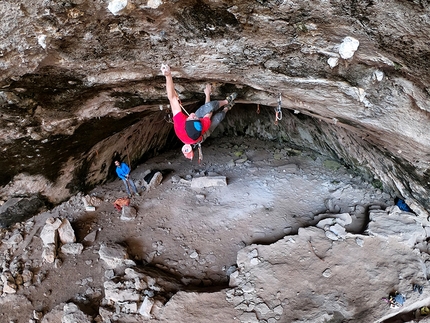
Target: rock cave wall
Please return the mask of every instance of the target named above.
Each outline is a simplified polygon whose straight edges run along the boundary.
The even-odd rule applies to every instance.
[[[159,71],[160,63],[168,63],[172,68],[177,91],[186,108],[192,110],[202,102],[204,83],[211,82],[214,86],[213,98],[222,98],[231,91],[238,92],[237,106],[217,132],[223,135],[244,134],[316,150],[329,155],[366,176],[377,185],[404,198],[417,214],[427,217],[429,178],[429,133],[427,129],[430,103],[429,70],[430,27],[427,1],[220,1],[181,1],[131,0],[126,3],[114,0],[17,1],[7,0],[0,3],[2,26],[0,33],[0,97],[1,115],[0,136],[3,157],[1,161],[0,194],[3,199],[41,195],[52,203],[58,203],[73,194],[114,178],[112,160],[116,154],[135,165],[165,149],[180,147],[170,125],[163,77]],[[281,93],[283,118],[275,126],[273,117]]]

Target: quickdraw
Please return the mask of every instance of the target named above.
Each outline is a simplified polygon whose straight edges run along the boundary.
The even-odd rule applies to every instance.
[[[193,152],[197,147],[197,149],[199,154],[198,161],[198,162],[200,165],[203,160],[203,156],[201,144],[203,142],[198,142],[200,143],[191,144]]]
[[[257,104],[257,112],[256,110],[257,114],[260,114],[260,106],[261,105]]]
[[[198,145],[198,148],[199,156],[198,162],[200,165],[203,159],[203,155],[202,152],[201,143],[196,144]]]
[[[172,123],[173,125],[173,121],[170,113],[164,116],[164,120],[168,123]]]
[[[277,125],[278,125],[278,121],[282,120],[282,100],[281,93],[279,93],[278,102],[278,106],[275,110],[275,120],[274,124]]]

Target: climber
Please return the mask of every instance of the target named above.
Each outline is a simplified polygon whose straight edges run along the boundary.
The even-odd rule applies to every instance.
[[[211,85],[207,84],[204,91],[205,95],[205,104],[200,107],[195,113],[192,113],[187,116],[182,110],[183,108],[175,90],[173,80],[169,65],[162,64],[161,71],[166,79],[166,86],[167,94],[170,104],[172,110],[174,127],[175,132],[178,138],[185,144],[182,148],[182,152],[186,158],[192,159],[193,155],[192,144],[200,144],[211,134],[224,118],[226,114],[232,107],[237,94],[235,93],[230,94],[225,100],[215,101],[210,101],[211,89]]]
[[[122,164],[117,158],[114,162],[116,166],[116,172],[118,176],[124,183],[129,198],[131,198],[130,186],[136,196],[140,196],[137,190],[133,180],[130,177],[130,169],[128,165],[126,163],[122,162]]]

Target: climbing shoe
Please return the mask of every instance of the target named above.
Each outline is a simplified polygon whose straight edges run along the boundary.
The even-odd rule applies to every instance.
[[[235,92],[233,92],[233,93],[226,97],[226,101],[227,100],[229,104],[233,102],[236,98],[237,97],[237,93]]]
[[[230,109],[234,106],[235,102],[233,101],[229,103],[224,107],[224,109],[228,110],[232,110]]]

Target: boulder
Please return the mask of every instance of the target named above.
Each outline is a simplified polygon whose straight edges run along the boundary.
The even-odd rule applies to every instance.
[[[62,222],[58,229],[58,233],[61,243],[65,244],[72,243],[76,242],[76,238],[75,233],[70,223],[66,218],[62,219]]]
[[[32,196],[34,197],[22,198],[11,198],[4,203],[4,204],[0,206],[0,227],[5,228],[10,226],[15,223],[25,221],[31,217],[39,213],[45,205],[45,200],[38,196]]]
[[[192,179],[191,184],[191,188],[195,188],[196,189],[201,188],[212,187],[227,186],[227,181],[225,176],[205,176],[201,177],[197,177]]]
[[[108,268],[113,269],[120,267],[127,266],[125,267],[135,266],[134,261],[130,260],[126,248],[117,244],[104,244],[100,247],[99,254],[100,258],[105,262]]]

